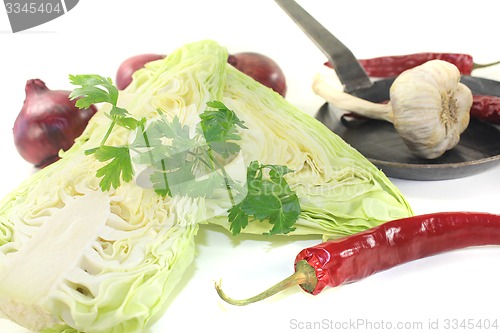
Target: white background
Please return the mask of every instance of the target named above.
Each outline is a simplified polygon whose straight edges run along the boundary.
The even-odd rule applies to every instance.
[[[152,327],[150,333],[206,330],[221,332],[293,332],[302,330],[291,324],[325,320],[342,323],[364,319],[376,324],[404,321],[422,323],[423,329],[398,331],[427,331],[428,322],[436,320],[443,326],[446,318],[467,319],[500,319],[495,305],[500,295],[500,248],[492,247],[456,251],[401,266],[350,285],[328,289],[318,296],[307,295],[297,287],[267,301],[246,307],[232,307],[220,301],[213,288],[213,281],[223,277],[226,291],[236,297],[250,296],[290,274],[295,256],[303,247],[320,242],[314,238],[288,238],[272,243],[259,236],[233,238],[217,229],[203,227],[197,238],[197,257],[162,319]],[[113,77],[121,61],[132,55],[143,53],[168,53],[186,43],[208,38],[216,40],[231,52],[254,51],[268,55],[279,63],[286,75],[288,84],[287,99],[307,113],[314,114],[324,101],[311,91],[312,77],[321,67],[326,58],[272,0],[235,1],[225,0],[140,1],[82,0],[75,8],[60,18],[24,32],[12,34],[4,8],[0,7],[0,195],[4,196],[36,170],[19,156],[13,144],[12,127],[24,101],[24,85],[28,79],[41,78],[51,89],[72,89],[68,81],[68,74],[96,73]],[[450,0],[409,2],[403,1],[355,1],[310,0],[299,2],[348,46],[360,58],[425,51],[471,53],[479,64],[500,59],[498,16],[494,1],[459,2]],[[500,165],[474,176],[448,181],[422,182],[393,179],[418,214],[441,211],[483,211],[500,214]],[[474,74],[500,80],[500,66],[475,72]],[[0,332],[19,333],[26,331],[0,319]],[[340,332],[362,332],[363,327],[334,330]],[[334,327],[324,327],[323,331],[333,331]]]

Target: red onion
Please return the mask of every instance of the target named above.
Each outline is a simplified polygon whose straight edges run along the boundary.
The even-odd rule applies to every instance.
[[[122,62],[117,71],[116,80],[116,87],[120,90],[125,89],[132,81],[132,74],[139,69],[144,67],[146,63],[156,60],[163,59],[166,55],[154,54],[140,54],[129,58]]]
[[[42,168],[54,162],[59,159],[58,154],[60,150],[67,150],[73,145],[74,141],[84,130],[89,120],[97,111],[96,107],[92,106],[88,109],[80,109],[75,106],[75,102],[69,99],[70,91],[56,90],[51,90],[47,88],[44,82],[38,79],[27,80],[26,89],[26,96],[23,107],[16,120],[13,127],[14,140],[17,150],[24,159],[37,167]]]
[[[262,84],[272,89],[284,97],[287,89],[285,77],[283,72],[276,62],[267,56],[253,52],[243,52],[229,55],[228,60],[229,63],[242,72],[246,74]]]

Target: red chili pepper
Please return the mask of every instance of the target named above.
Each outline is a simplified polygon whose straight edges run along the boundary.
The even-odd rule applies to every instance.
[[[479,119],[495,124],[500,125],[500,97],[479,95],[473,95],[473,103],[471,107],[470,116]]]
[[[473,58],[471,55],[458,53],[438,53],[428,52],[426,53],[420,53],[392,56],[386,56],[367,59],[360,59],[359,61],[369,76],[376,77],[390,77],[399,75],[406,70],[420,65],[430,60],[437,59],[447,61],[455,65],[459,70],[462,75],[470,75],[474,69],[490,66],[500,63],[500,61],[487,64],[477,64],[473,62]],[[332,67],[331,63],[326,62],[325,65]]]
[[[470,116],[473,118],[478,119],[494,124],[500,125],[500,97],[483,95],[473,95],[473,102],[471,106],[470,112]],[[349,112],[341,115],[341,120],[344,125],[348,125],[350,120],[357,119],[368,119],[365,117],[357,114],[353,112]],[[382,102],[387,103],[388,101]]]
[[[466,212],[445,212],[415,216],[391,221],[357,234],[339,239],[331,240],[303,250],[298,254],[295,260],[295,273],[289,277],[259,295],[243,300],[235,300],[228,297],[222,290],[219,283],[215,285],[220,297],[232,305],[245,305],[261,300],[279,292],[293,285],[300,285],[303,290],[314,295],[319,294],[326,286],[333,287],[359,280],[378,272],[386,270],[398,265],[444,252],[473,246],[492,245],[500,245],[500,215],[486,213]]]

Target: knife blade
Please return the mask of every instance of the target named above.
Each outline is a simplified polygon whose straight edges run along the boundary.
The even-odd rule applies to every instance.
[[[356,95],[356,91],[372,87],[373,83],[357,59],[349,49],[338,39],[304,9],[294,0],[274,0],[318,47],[326,56],[333,66],[346,92]]]

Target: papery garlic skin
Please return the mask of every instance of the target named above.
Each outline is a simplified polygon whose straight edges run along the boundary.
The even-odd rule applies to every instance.
[[[455,65],[441,60],[432,60],[422,65],[406,71],[397,77],[390,90],[390,98],[393,110],[393,123],[400,136],[411,151],[420,158],[432,159],[440,157],[448,150],[456,146],[460,140],[460,136],[468,126],[470,118],[470,109],[472,105],[472,93],[469,88],[460,82],[460,73]]]

